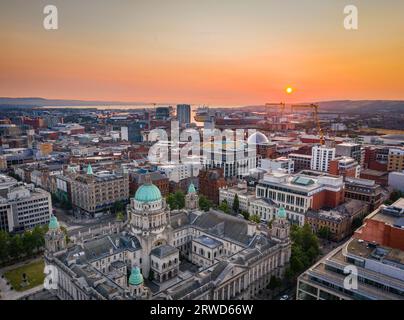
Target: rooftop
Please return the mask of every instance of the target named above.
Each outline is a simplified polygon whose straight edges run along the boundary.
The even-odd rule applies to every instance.
[[[162,245],[152,249],[150,254],[157,257],[162,258],[166,257],[173,254],[178,253],[178,249],[170,245]]]
[[[384,171],[380,171],[369,169],[363,169],[365,170],[361,170],[361,176],[362,174],[364,175],[379,176],[377,177],[387,176],[388,174],[389,173]]]
[[[404,271],[404,251],[397,249],[381,246],[376,243],[364,241],[360,239],[352,239],[347,246],[347,252],[353,255],[359,256],[363,258],[376,260],[384,263],[391,264],[392,261],[399,265],[403,265],[401,267]]]
[[[372,219],[378,221],[380,221],[395,227],[404,229],[404,198],[401,198],[390,206],[381,205],[378,209],[371,214],[365,219]]]
[[[195,239],[194,240],[194,241],[210,248],[215,248],[220,246],[224,244],[222,242],[207,236],[203,235]]]

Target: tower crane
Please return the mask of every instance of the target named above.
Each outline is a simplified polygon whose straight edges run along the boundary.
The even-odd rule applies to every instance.
[[[321,128],[319,119],[318,114],[318,112],[319,106],[314,104],[300,104],[296,105],[291,105],[291,110],[293,113],[296,109],[309,108],[313,110],[313,117],[317,127],[317,131],[320,136],[320,144],[323,145],[325,144],[324,132],[323,131]]]

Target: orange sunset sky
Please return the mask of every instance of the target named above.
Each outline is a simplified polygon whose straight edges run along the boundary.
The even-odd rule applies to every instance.
[[[262,104],[269,101],[312,101],[342,99],[404,99],[404,1],[398,0],[281,0],[144,0],[140,1],[72,0],[0,0],[0,96],[15,97],[40,97],[56,99],[109,100],[154,102],[178,102],[221,105]],[[343,7],[348,4],[356,4],[359,10],[359,31],[348,31],[343,28]],[[59,30],[46,31],[42,25],[44,15],[42,11],[46,4],[55,4],[59,12]],[[284,88],[289,85],[295,88],[295,92],[287,97]]]

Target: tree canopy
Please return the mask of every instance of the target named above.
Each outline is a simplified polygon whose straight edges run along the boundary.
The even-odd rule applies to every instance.
[[[331,231],[329,227],[321,227],[318,231],[317,233],[318,237],[323,239],[330,240],[332,236],[332,235]]]
[[[169,205],[171,210],[175,210],[184,208],[185,206],[185,193],[181,191],[177,191],[174,193],[170,193],[167,197],[167,202]]]
[[[248,212],[246,211],[242,211],[241,214],[243,216],[245,220],[249,220],[249,216],[250,216]]]
[[[219,210],[223,211],[224,212],[229,214],[230,212],[230,205],[229,207],[228,203],[226,199],[224,199],[219,206]]]
[[[249,220],[256,223],[260,223],[261,219],[259,215],[253,214],[255,215],[250,215],[249,218]]]
[[[305,270],[313,264],[320,253],[318,237],[312,233],[311,227],[307,223],[302,227],[295,225],[292,226],[290,236],[291,234],[292,245],[291,252],[290,265],[286,273],[287,278],[292,278]]]
[[[6,263],[13,260],[16,260],[22,257],[27,257],[31,256],[35,253],[39,252],[43,247],[45,242],[44,240],[44,236],[47,230],[47,227],[36,226],[33,230],[28,230],[21,234],[10,234],[5,231],[0,231],[0,263]]]
[[[125,204],[121,201],[117,201],[113,203],[111,210],[114,213],[120,213],[124,211],[125,211]]]
[[[234,212],[238,213],[240,206],[239,199],[237,194],[235,194],[233,202],[233,204],[232,208]]]
[[[202,195],[200,195],[199,198],[199,207],[204,211],[209,211],[209,210],[213,205],[211,201],[209,199]]]

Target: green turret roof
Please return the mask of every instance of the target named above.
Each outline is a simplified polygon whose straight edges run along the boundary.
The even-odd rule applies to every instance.
[[[282,206],[278,209],[277,214],[278,218],[287,218],[287,215],[285,210]]]
[[[87,168],[87,175],[93,175],[93,170],[91,164],[89,164]]]
[[[54,230],[59,228],[59,224],[57,219],[56,216],[52,215],[50,219],[48,227],[50,228],[48,229]]]
[[[133,268],[132,269],[131,274],[129,278],[129,284],[132,285],[136,285],[134,286],[141,285],[143,282],[143,277],[140,271],[139,267],[135,267]]]
[[[163,199],[160,191],[158,187],[153,184],[149,183],[151,184],[145,184],[139,187],[135,194],[135,200],[142,202],[151,202]]]
[[[196,193],[196,191],[195,187],[193,183],[192,182],[189,186],[188,190],[188,194],[195,193]]]

